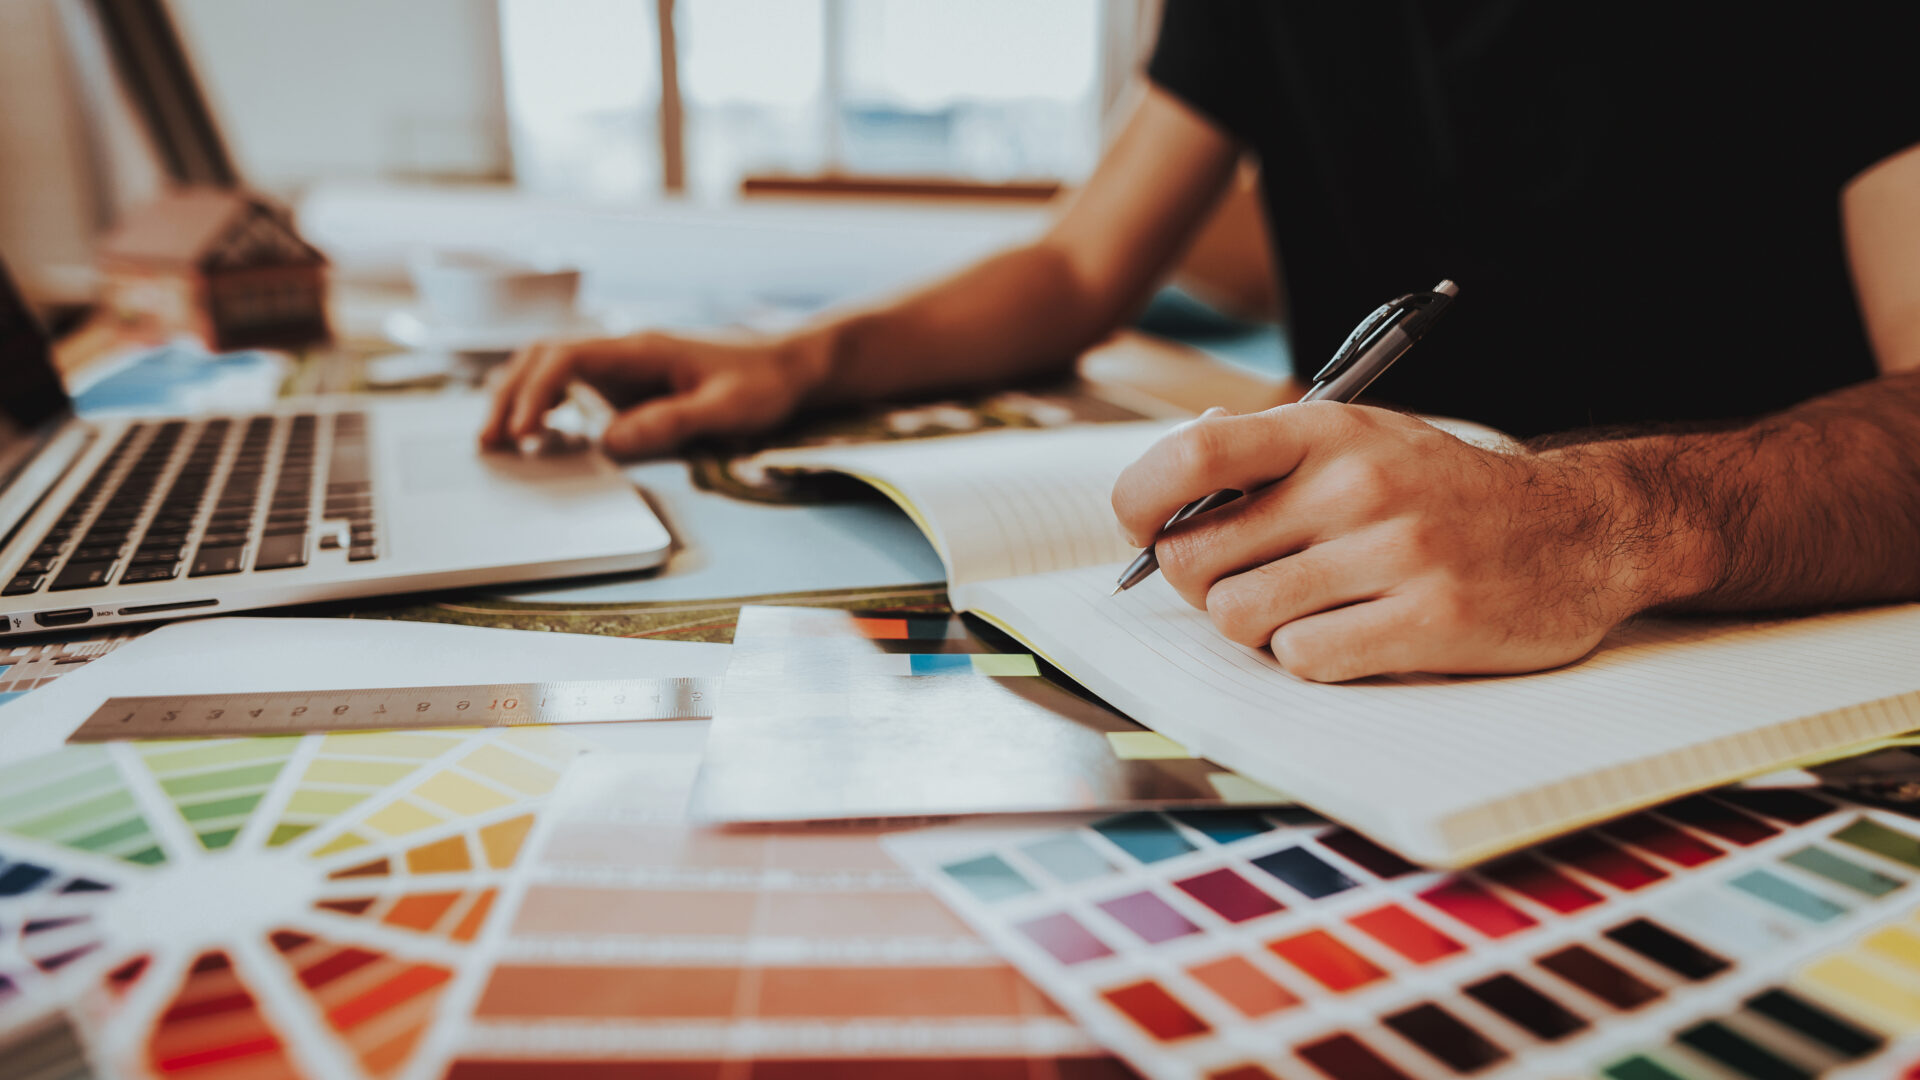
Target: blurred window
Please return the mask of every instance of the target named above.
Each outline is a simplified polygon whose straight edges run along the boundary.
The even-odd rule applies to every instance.
[[[981,181],[1078,180],[1090,170],[1098,153],[1103,2],[1095,0],[676,0],[669,49],[675,64],[687,187],[706,196],[730,194],[750,175],[904,177]],[[547,193],[624,198],[660,191],[663,181],[661,54],[657,0],[500,0],[502,44],[516,171],[523,186]]]
[[[501,56],[515,174],[522,187],[547,194],[608,199],[635,198],[659,190],[661,173],[659,146],[660,56],[654,5],[644,0],[500,0]]]

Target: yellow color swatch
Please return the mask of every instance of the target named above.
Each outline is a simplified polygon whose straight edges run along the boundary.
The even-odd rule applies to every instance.
[[[507,729],[501,741],[514,748],[562,764],[570,761],[586,747],[585,743],[575,736],[566,734],[553,727],[526,726]]]
[[[530,795],[544,794],[552,790],[560,777],[560,772],[494,745],[480,748],[460,761],[461,767],[502,783],[520,792]]]
[[[1126,760],[1192,759],[1194,755],[1180,744],[1157,732],[1151,731],[1125,731],[1121,732],[1107,732],[1106,736],[1116,757]]]
[[[365,733],[337,733],[326,735],[320,751],[323,756],[346,755],[423,760],[438,756],[460,741],[459,737],[425,733],[393,732],[369,732]]]
[[[1861,1010],[1881,1018],[1881,1022],[1904,1033],[1920,1030],[1920,991],[1901,983],[1846,956],[1829,956],[1810,964],[1802,973],[1802,978],[1825,994],[1853,1004]]]
[[[397,783],[420,766],[414,762],[369,761],[335,758],[318,758],[309,765],[302,782],[377,787],[382,787]]]
[[[422,874],[465,871],[473,867],[464,836],[457,835],[407,851],[406,858],[410,872]]]
[[[289,799],[286,808],[287,814],[310,815],[325,817],[346,812],[370,796],[366,791],[347,791],[312,789],[304,788],[296,791]]]
[[[429,778],[414,789],[412,796],[435,804],[461,815],[475,815],[507,805],[515,801],[512,796],[448,769]]]
[[[1905,929],[1890,926],[1869,935],[1861,943],[1861,947],[1920,975],[1920,936]]]
[[[529,814],[484,827],[480,831],[480,841],[490,866],[496,869],[503,869],[513,864],[534,822],[533,816]]]
[[[388,836],[400,836],[441,824],[443,819],[423,808],[403,800],[397,801],[369,816],[363,824]]]
[[[344,832],[313,852],[311,856],[316,858],[363,846],[369,843],[366,838],[351,832]]]

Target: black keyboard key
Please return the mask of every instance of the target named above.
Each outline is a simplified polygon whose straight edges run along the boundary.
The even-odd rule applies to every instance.
[[[136,550],[131,560],[133,564],[147,564],[159,562],[178,562],[185,558],[188,548],[184,543],[166,544],[156,544],[148,543]]]
[[[250,533],[246,530],[233,530],[219,533],[210,532],[202,538],[202,548],[211,547],[244,546]]]
[[[75,560],[65,566],[49,587],[49,591],[61,591],[102,586],[109,580],[115,565],[113,560],[84,562]]]
[[[33,592],[39,589],[44,579],[42,575],[30,574],[23,574],[15,577],[0,591],[0,595],[8,596],[19,595]]]
[[[49,572],[52,568],[52,560],[45,558],[33,558],[19,567],[16,573],[20,575],[31,575],[36,576]]]
[[[306,522],[304,518],[296,521],[278,522],[269,522],[263,529],[263,536],[277,536],[306,533],[308,527]]]
[[[174,562],[166,562],[144,565],[135,564],[122,574],[119,584],[126,584],[170,580],[178,576],[178,564]]]
[[[72,562],[103,562],[110,563],[118,558],[123,552],[123,544],[93,544],[76,548],[72,557]]]
[[[319,547],[323,550],[338,550],[341,546],[341,540],[338,534],[329,532],[321,535],[319,541]]]
[[[356,545],[349,548],[349,560],[355,562],[373,560],[376,556],[375,547],[368,545],[364,546]]]
[[[190,577],[212,576],[240,572],[243,568],[244,545],[234,545],[211,547],[203,545],[199,550],[189,573]]]
[[[301,567],[307,564],[306,545],[306,532],[268,536],[261,542],[254,564],[254,570]]]
[[[65,550],[66,544],[61,542],[44,542],[32,552],[32,557],[39,558],[56,558]]]

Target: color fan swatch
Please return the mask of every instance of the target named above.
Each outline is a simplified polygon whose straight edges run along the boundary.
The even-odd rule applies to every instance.
[[[870,1078],[913,1075],[1051,1080],[1121,1080],[1130,1075],[883,852],[877,827],[836,825],[743,830],[699,829],[684,821],[684,804],[697,759],[593,754],[581,761],[535,844],[538,852],[502,905],[501,932],[490,931],[497,960],[474,1001],[450,1075],[453,1080],[567,1080],[629,1075],[695,1080]]]
[[[1854,1068],[1877,1076],[1920,1060],[1920,822],[1797,790],[1731,790],[1682,800],[1453,875],[1422,871],[1358,834],[1301,812],[1211,811],[1021,820],[945,827],[887,838],[888,847],[1098,1038],[1150,1077],[1248,1080],[1299,1075],[1355,1080],[1464,1076],[1598,1076],[1616,1080],[1772,1080]]]
[[[410,1068],[434,1025],[452,1021],[438,1005],[459,974],[483,961],[474,945],[531,832],[536,811],[582,748],[571,737],[547,728],[76,745],[0,769],[0,1037],[0,1061],[42,1061],[49,1075],[66,1075],[81,1061],[106,1074],[204,1078],[314,1075],[388,1077]]]

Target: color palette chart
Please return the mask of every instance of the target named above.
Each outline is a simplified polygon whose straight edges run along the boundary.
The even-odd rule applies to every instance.
[[[1208,811],[1017,819],[942,827],[889,837],[886,846],[1106,1045],[1151,1078],[1387,1080],[1462,1076],[1597,1076],[1617,1080],[1718,1080],[1897,1074],[1920,1058],[1920,821],[1799,790],[1728,790],[1681,800],[1455,874],[1423,871],[1360,835],[1303,812]]]
[[[978,634],[959,617],[751,605],[741,608],[732,654],[695,796],[694,813],[703,820],[737,822],[916,816],[959,813],[1099,810],[1145,806],[1285,803],[1286,797],[1199,757],[1078,691],[1048,678],[1036,658]]]
[[[447,990],[485,961],[475,945],[532,829],[536,813],[583,746],[549,727],[79,745],[0,768],[0,1076],[27,1062],[48,1076],[99,1073],[193,1078],[434,1075],[442,1066],[421,1053],[434,1026],[459,1022],[438,1007]]]
[[[536,853],[487,935],[496,964],[473,994],[448,1006],[473,1016],[460,1029],[451,1080],[575,1080],[616,1076],[727,1080],[891,1077],[905,1075],[1022,1080],[1119,1080],[1130,1075],[884,852],[876,826],[832,825],[723,830],[689,826],[683,808],[698,761],[696,745],[683,755],[594,753],[583,759],[530,842]]]
[[[0,647],[0,706],[79,668],[144,633],[144,626],[127,629],[111,629],[31,644]]]

